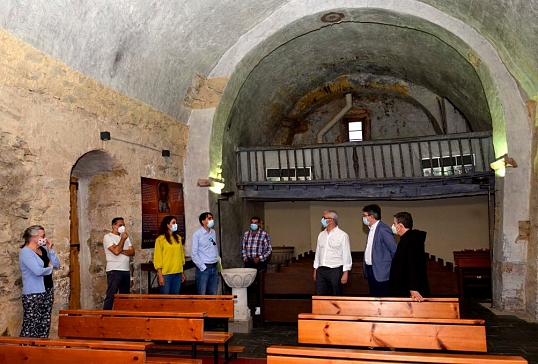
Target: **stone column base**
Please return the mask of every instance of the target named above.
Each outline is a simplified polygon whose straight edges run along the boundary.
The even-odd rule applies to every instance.
[[[229,322],[228,326],[228,330],[235,333],[249,333],[252,331],[253,327],[253,321],[252,317],[247,318],[249,319],[230,319]]]

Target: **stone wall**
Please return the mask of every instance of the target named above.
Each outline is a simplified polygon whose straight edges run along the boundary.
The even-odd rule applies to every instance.
[[[22,319],[21,294],[21,278],[18,262],[22,231],[31,224],[40,224],[46,228],[47,236],[53,240],[61,262],[61,269],[54,273],[56,293],[51,336],[56,335],[57,309],[68,308],[69,294],[70,198],[69,184],[73,169],[89,153],[100,153],[108,158],[110,166],[97,159],[96,169],[81,167],[81,186],[77,210],[80,220],[81,260],[88,263],[81,274],[90,278],[82,284],[85,308],[100,306],[104,290],[104,254],[102,246],[102,236],[110,227],[111,218],[120,215],[125,217],[137,254],[133,261],[133,290],[138,290],[139,262],[147,261],[152,251],[140,251],[141,217],[140,176],[182,182],[188,127],[142,103],[128,98],[71,69],[21,42],[0,29],[0,274],[1,279],[0,314],[0,331],[3,335],[18,336]],[[100,141],[100,131],[110,131],[112,138],[108,141]],[[169,149],[172,156],[165,158],[161,156],[161,149]]]

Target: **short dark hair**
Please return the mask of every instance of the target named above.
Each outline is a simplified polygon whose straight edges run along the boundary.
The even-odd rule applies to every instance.
[[[250,218],[251,222],[253,220],[257,220],[259,224],[261,221],[261,220],[258,216],[254,216]]]
[[[369,215],[374,217],[374,219],[379,220],[381,220],[381,208],[376,204],[372,204],[368,205],[363,208],[363,212],[365,212]]]
[[[115,225],[117,221],[122,220],[124,220],[123,217],[116,217],[112,219],[112,223],[110,224]]]
[[[202,226],[203,226],[203,221],[206,220],[209,215],[213,216],[212,213],[209,212],[205,212],[199,215],[199,221]]]
[[[407,212],[400,212],[394,215],[393,215],[397,222],[402,224],[405,228],[410,229],[414,228],[413,227],[413,220],[411,214]]]

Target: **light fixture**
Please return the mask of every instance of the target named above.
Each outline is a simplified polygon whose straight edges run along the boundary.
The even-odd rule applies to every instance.
[[[162,150],[162,156],[165,157],[170,157],[170,150]]]
[[[517,163],[514,159],[510,157],[509,158],[507,154],[505,154],[495,159],[497,160],[493,161],[495,162],[490,163],[490,168],[495,171],[499,171],[504,169],[507,167],[514,167],[514,168],[518,166]]]
[[[110,132],[106,131],[102,131],[104,132],[100,132],[100,139],[103,141],[107,141],[111,139],[111,137]]]

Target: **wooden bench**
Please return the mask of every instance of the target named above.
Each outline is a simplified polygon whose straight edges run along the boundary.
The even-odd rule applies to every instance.
[[[437,318],[446,318],[455,319],[460,318],[459,302],[458,298],[427,298],[421,302],[414,301],[410,298],[401,298],[385,297],[381,298],[371,297],[356,297],[312,296],[312,313],[322,315],[347,315],[367,317],[394,317]]]
[[[263,325],[266,322],[296,322],[298,315],[303,312],[311,312],[312,296],[315,295],[315,283],[313,280],[313,268],[311,267],[306,269],[296,268],[294,272],[284,273],[268,273],[262,272],[260,275],[260,283],[261,319]],[[362,270],[359,272],[352,271],[349,275],[348,283],[344,285],[344,295],[368,295],[368,289],[367,281],[364,277]]]
[[[189,343],[191,346],[193,359],[197,357],[197,345],[203,343],[213,345],[214,362],[218,363],[219,344],[224,346],[225,362],[237,357],[237,353],[228,355],[228,344],[234,333],[229,332],[204,332],[204,319],[207,314],[190,312],[185,313],[175,312],[147,312],[116,310],[60,310],[58,330],[58,335],[63,338],[92,339],[113,339],[158,341],[176,343]],[[158,349],[174,350],[174,348],[165,344],[159,344]],[[156,342],[153,348],[157,348]]]
[[[191,312],[204,312],[208,318],[233,319],[234,315],[234,295],[173,295],[151,294],[116,294],[114,300],[114,310],[128,310],[152,312],[180,312],[184,313]]]
[[[121,310],[155,312],[205,312],[208,319],[224,321],[224,331],[228,333],[228,320],[234,318],[234,295],[173,295],[151,294],[115,294],[114,309]],[[228,352],[237,354],[244,351],[244,346],[236,346],[228,345]],[[201,345],[197,349],[201,351],[208,349],[211,351],[212,347],[208,348]],[[184,350],[184,346],[176,345],[177,350]],[[207,319],[203,328],[207,331]],[[219,350],[225,350],[224,346],[220,345]],[[214,345],[205,340],[203,344],[207,344]]]
[[[362,350],[330,348],[288,346],[271,346],[267,348],[267,364],[292,364],[296,363],[305,364],[323,364],[327,363],[338,364],[365,363],[375,364],[376,363],[422,363],[465,364],[523,364],[528,363],[525,359],[519,356],[511,356],[471,354],[431,353],[400,352],[371,350]]]
[[[298,322],[298,343],[303,344],[317,344],[337,346],[356,346],[413,349],[487,352],[485,328],[484,320],[458,319],[447,319],[371,317],[332,315],[300,314]]]
[[[163,359],[158,357],[152,358],[147,357],[146,351],[153,346],[152,342],[109,341],[97,340],[54,339],[8,337],[0,337],[0,363],[27,364],[50,362],[57,364],[78,362],[88,364],[109,362],[122,364],[126,363],[149,364],[202,364],[201,360],[194,359],[172,358]]]

